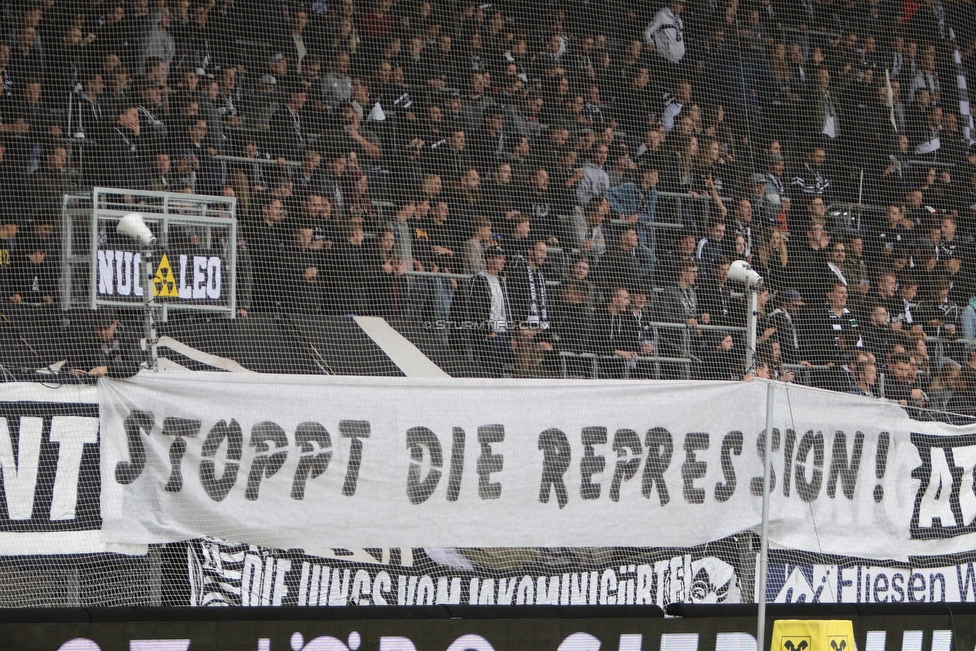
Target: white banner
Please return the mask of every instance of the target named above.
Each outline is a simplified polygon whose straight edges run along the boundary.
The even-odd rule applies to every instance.
[[[218,373],[142,374],[133,379],[100,383],[102,429],[102,510],[104,539],[116,543],[163,543],[207,535],[281,548],[401,546],[518,547],[591,546],[693,546],[759,527],[761,512],[762,458],[766,387],[765,383],[488,381],[243,376]],[[976,505],[971,462],[965,452],[976,447],[958,428],[911,421],[898,406],[828,392],[778,385],[774,413],[771,542],[780,547],[869,558],[895,558],[972,549]]]

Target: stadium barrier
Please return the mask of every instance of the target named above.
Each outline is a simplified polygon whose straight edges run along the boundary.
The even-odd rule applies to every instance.
[[[6,384],[0,453],[5,485],[0,567],[4,605],[361,605],[652,605],[755,602],[765,383],[681,383],[431,380],[278,376],[272,385],[260,374],[145,372],[134,379],[40,390],[38,384]],[[894,404],[789,385],[776,386],[772,439],[771,550],[766,599],[770,603],[927,603],[976,601],[976,572],[971,550],[976,507],[971,499],[974,437],[970,428],[915,421]]]

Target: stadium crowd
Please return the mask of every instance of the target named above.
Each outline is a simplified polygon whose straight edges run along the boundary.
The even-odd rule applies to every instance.
[[[662,3],[575,0],[258,2],[238,0],[14,0],[3,5],[7,37],[0,46],[0,287],[12,319],[27,305],[58,306],[62,195],[93,186],[233,196],[238,200],[238,317],[290,312],[312,315],[367,314],[428,325],[438,342],[470,351],[486,375],[590,374],[592,352],[601,377],[681,375],[681,359],[695,359],[695,377],[732,380],[753,374],[791,380],[801,364],[815,385],[878,396],[877,376],[886,374],[885,395],[913,405],[976,413],[976,354],[951,342],[976,338],[976,157],[967,98],[956,78],[976,79],[976,21],[967,6],[930,0],[672,0]],[[766,280],[759,297],[757,367],[742,369],[746,310],[727,274],[734,260],[747,260]]]

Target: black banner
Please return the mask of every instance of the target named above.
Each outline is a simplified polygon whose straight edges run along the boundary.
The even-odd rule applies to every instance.
[[[0,402],[0,466],[3,470],[0,480],[0,532],[26,532],[38,534],[35,549],[54,553],[65,550],[44,550],[44,533],[92,530],[101,529],[100,504],[100,479],[98,433],[98,406],[92,403],[22,402]]]
[[[469,609],[444,607],[412,609],[387,608],[365,619],[361,610],[307,609],[200,609],[195,611],[155,609],[143,611],[33,611],[9,613],[0,624],[0,635],[5,647],[22,651],[462,651],[740,651],[756,648],[756,618],[737,607],[715,607],[709,616],[663,618],[660,610],[652,607],[616,609],[599,614],[585,608],[511,609],[486,609],[480,617]],[[969,651],[976,641],[976,616],[970,611],[890,609],[884,612],[791,607],[770,610],[767,620],[766,649],[787,651],[793,641],[772,636],[779,619],[851,620],[857,647],[869,651]],[[829,650],[827,640],[811,640],[796,647],[817,651]]]

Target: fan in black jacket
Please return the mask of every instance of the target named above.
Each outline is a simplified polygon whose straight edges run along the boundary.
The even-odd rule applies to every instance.
[[[294,161],[301,161],[306,147],[308,135],[306,128],[303,122],[305,117],[302,110],[307,100],[307,93],[303,87],[296,84],[289,87],[285,103],[280,106],[270,119],[270,130],[275,149],[276,158]]]
[[[505,279],[498,277],[505,265],[505,252],[500,246],[488,247],[485,253],[486,268],[471,279],[455,298],[460,309],[452,309],[453,326],[472,347],[481,365],[485,377],[502,377],[504,366],[511,361],[512,354],[508,328],[514,325]]]
[[[49,256],[45,246],[40,241],[32,240],[18,247],[18,253],[14,258],[9,271],[4,280],[4,294],[11,303],[23,305],[53,305],[57,298],[57,272],[54,259]]]
[[[639,334],[636,320],[629,311],[629,292],[623,288],[618,288],[611,292],[608,302],[602,310],[598,310],[594,320],[594,337],[592,342],[593,350],[600,358],[600,374],[605,377],[623,377],[625,365],[631,364],[635,368],[639,354]]]
[[[78,349],[77,354],[68,360],[64,367],[70,369],[73,375],[89,378],[111,377],[116,378],[126,378],[135,375],[139,369],[139,361],[142,356],[136,336],[120,323],[114,311],[103,309],[96,313],[93,325],[93,335]]]

